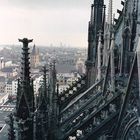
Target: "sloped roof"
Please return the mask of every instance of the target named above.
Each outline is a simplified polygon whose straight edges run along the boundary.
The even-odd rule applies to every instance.
[[[13,71],[13,67],[6,67],[0,70],[3,72],[12,73]]]
[[[32,50],[31,55],[36,55],[36,46],[34,45]]]
[[[0,76],[0,82],[5,82],[5,80],[6,80],[4,76]]]

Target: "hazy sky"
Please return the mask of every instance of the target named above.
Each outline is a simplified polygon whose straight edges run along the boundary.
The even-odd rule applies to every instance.
[[[59,45],[60,43],[61,42],[68,45],[73,46],[87,47],[87,35],[88,23],[90,15],[90,7],[92,2],[93,4],[93,0],[0,0],[0,44],[18,44],[18,40],[16,39],[25,37],[32,38],[34,39],[34,43],[37,45],[48,45],[52,44],[55,45]],[[117,0],[119,1],[114,2],[114,9],[116,9],[116,7],[121,9],[120,2],[122,0]],[[107,6],[109,0],[105,0],[105,3],[107,3]]]

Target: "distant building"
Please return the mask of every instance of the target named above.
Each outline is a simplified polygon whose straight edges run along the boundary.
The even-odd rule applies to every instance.
[[[59,85],[59,91],[62,92],[62,91],[67,89],[71,84],[72,86],[72,83],[75,83],[78,79],[79,77],[80,79],[80,75],[76,73],[58,73],[57,76],[57,82]]]
[[[9,79],[6,84],[5,93],[9,95],[13,94],[12,93],[12,81],[13,80]]]
[[[34,93],[34,94],[38,94],[38,91],[40,87],[41,83],[43,79],[43,76],[38,74],[39,75],[33,75],[31,78],[33,79]]]
[[[39,49],[37,50],[35,45],[34,44],[32,51],[30,55],[30,58],[31,68],[35,68],[39,65],[40,61]]]
[[[77,72],[81,75],[85,73],[85,65],[84,61],[83,61],[79,58],[76,64],[76,68]]]
[[[8,67],[12,66],[12,61],[9,61],[5,62],[5,67]]]
[[[34,90],[34,94],[37,94],[40,87],[40,84],[42,79],[42,75],[37,74],[33,74],[31,77],[33,80]],[[9,86],[11,85],[7,85],[8,90],[7,91],[8,93],[12,92],[11,93],[12,95],[16,95],[17,94],[18,80],[17,78],[13,80],[11,84],[13,85]],[[11,87],[11,91],[10,90]]]
[[[12,78],[18,75],[18,68],[12,66],[10,67],[5,67],[0,70],[0,75],[5,77],[8,78]]]
[[[12,81],[12,95],[16,95],[17,93],[18,81],[18,79],[16,79]]]

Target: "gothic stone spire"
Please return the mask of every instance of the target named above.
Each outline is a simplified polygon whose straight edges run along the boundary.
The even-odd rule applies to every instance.
[[[105,0],[94,0],[94,4],[92,4],[91,9],[91,18],[89,23],[88,34],[88,57],[86,63],[87,80],[87,84],[89,88],[92,84],[94,84],[96,76],[96,70],[97,72],[96,64],[97,60],[95,59],[99,59],[97,57],[97,50],[98,42],[99,36],[98,38],[98,33],[100,29],[103,29],[104,25],[104,17],[103,19],[105,10],[104,1]]]
[[[23,46],[22,51],[23,49],[22,55],[21,70],[21,74],[20,81],[18,85],[21,88],[19,89],[18,87],[17,95],[18,95],[16,107],[16,117],[18,128],[18,139],[23,140],[33,140],[33,119],[34,103],[34,99],[33,86],[30,79],[30,73],[29,58],[29,54],[28,49],[29,51],[28,44],[33,41],[26,38],[23,39],[19,39],[19,41],[23,43]]]

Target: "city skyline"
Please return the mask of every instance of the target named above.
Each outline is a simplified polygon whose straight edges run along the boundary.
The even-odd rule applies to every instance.
[[[46,0],[48,1],[42,0],[41,2],[38,0],[29,0],[31,1],[23,0],[20,1],[16,0],[11,1],[9,0],[0,0],[1,3],[0,8],[1,10],[0,15],[1,19],[0,28],[0,34],[1,38],[0,41],[0,45],[3,44],[18,44],[18,38],[29,37],[27,38],[32,38],[34,39],[33,43],[40,45],[47,46],[51,44],[55,46],[59,46],[62,41],[62,44],[66,44],[67,46],[82,47],[87,47],[88,24],[90,12],[89,8],[90,8],[89,4],[93,3],[93,0],[89,0],[87,1],[83,0],[71,1],[61,0],[57,1],[51,0]],[[120,2],[121,1],[114,3],[114,12],[116,8],[116,7],[120,9],[121,9]],[[105,4],[109,5],[107,4],[109,0],[105,0]]]

